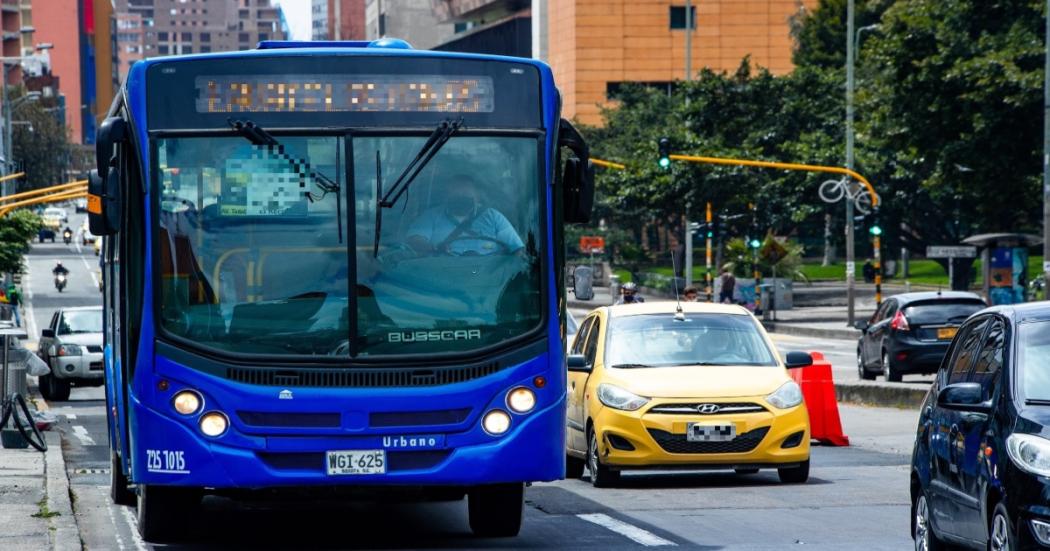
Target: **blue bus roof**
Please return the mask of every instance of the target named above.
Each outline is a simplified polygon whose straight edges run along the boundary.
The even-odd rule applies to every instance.
[[[335,55],[372,56],[424,57],[472,60],[487,60],[530,64],[547,73],[552,70],[545,62],[535,59],[497,55],[427,50],[417,50],[404,40],[392,38],[385,38],[372,41],[264,41],[259,43],[255,49],[248,50],[194,54],[149,58],[133,64],[131,72],[144,71],[150,66],[155,64],[186,59],[230,59],[275,56],[331,56]]]

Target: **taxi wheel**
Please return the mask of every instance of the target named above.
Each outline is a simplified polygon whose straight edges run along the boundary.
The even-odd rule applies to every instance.
[[[612,470],[601,464],[598,449],[598,444],[595,430],[592,427],[589,431],[588,458],[588,469],[590,473],[590,479],[593,486],[598,488],[613,487],[620,479],[620,472]]]
[[[470,490],[468,496],[468,512],[469,524],[473,533],[477,536],[484,537],[513,537],[518,535],[521,527],[524,508],[524,483],[511,483],[477,487]]]
[[[778,475],[782,483],[796,484],[805,483],[808,479],[809,476],[810,462],[808,458],[797,467],[787,468],[782,468],[778,469]]]
[[[139,485],[137,499],[137,526],[142,539],[151,542],[159,542],[176,540],[185,537],[191,516],[200,503],[201,497],[199,493],[191,488],[149,485]]]
[[[110,476],[110,492],[111,498],[114,504],[131,506],[136,504],[136,496],[133,491],[129,489],[129,482],[127,476],[123,473],[119,457],[114,451],[110,450],[111,461]]]
[[[566,472],[565,479],[577,479],[582,477],[585,466],[585,461],[581,459],[568,455],[566,456]]]

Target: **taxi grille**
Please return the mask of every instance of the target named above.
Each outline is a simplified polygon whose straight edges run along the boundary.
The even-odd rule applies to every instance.
[[[676,434],[656,429],[647,429],[655,441],[666,451],[670,453],[695,454],[744,453],[754,450],[771,428],[767,426],[758,428],[748,432],[740,434],[733,440],[721,442],[692,442],[687,440],[685,434]]]
[[[683,403],[663,404],[657,405],[649,409],[647,413],[662,414],[694,414],[709,415],[751,413],[767,411],[765,407],[756,403],[730,402],[694,402],[690,403]],[[702,411],[701,408],[705,406],[715,406],[715,411]]]

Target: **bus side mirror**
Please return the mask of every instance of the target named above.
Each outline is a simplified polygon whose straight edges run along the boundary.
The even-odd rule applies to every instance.
[[[566,159],[561,179],[564,209],[564,222],[569,223],[586,223],[590,221],[593,205],[595,185],[594,180],[594,170],[589,158],[589,149],[582,137],[572,124],[564,119],[560,120],[558,146],[568,148],[575,154],[575,158]]]
[[[115,146],[127,140],[127,122],[121,117],[107,117],[100,126],[96,138],[96,159],[97,169],[90,174],[88,185],[88,208],[89,228],[92,234],[98,236],[113,235],[118,231],[121,207],[120,175],[117,169],[118,159],[115,150]]]

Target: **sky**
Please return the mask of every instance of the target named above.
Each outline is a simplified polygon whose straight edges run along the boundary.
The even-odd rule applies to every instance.
[[[273,0],[273,3],[278,5],[282,8],[285,18],[290,29],[291,39],[298,40],[310,40],[311,36],[311,0]]]

